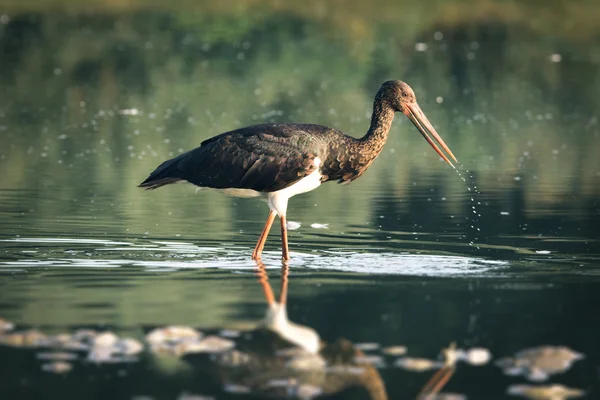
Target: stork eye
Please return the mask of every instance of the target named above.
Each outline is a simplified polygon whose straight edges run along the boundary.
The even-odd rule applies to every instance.
[[[402,92],[402,96],[405,98],[408,98],[409,96],[410,95],[406,92]]]

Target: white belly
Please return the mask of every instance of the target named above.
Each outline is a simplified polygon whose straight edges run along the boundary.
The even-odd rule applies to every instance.
[[[269,207],[280,216],[286,216],[286,214],[288,199],[298,194],[304,193],[316,189],[321,183],[321,179],[322,175],[320,171],[317,170],[303,178],[294,184],[281,190],[269,193],[268,198]]]

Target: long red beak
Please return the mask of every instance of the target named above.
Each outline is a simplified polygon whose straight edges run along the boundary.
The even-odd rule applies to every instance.
[[[458,162],[456,158],[448,147],[436,131],[422,111],[418,104],[416,103],[406,104],[405,114],[417,128],[431,146],[439,155],[443,159],[451,166],[455,168],[453,164],[433,140],[431,136],[435,139],[447,154],[456,162]]]

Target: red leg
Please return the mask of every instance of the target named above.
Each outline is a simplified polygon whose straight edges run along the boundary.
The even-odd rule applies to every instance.
[[[270,211],[269,215],[260,237],[254,250],[252,256],[252,260],[257,260],[261,259],[262,252],[268,235],[271,227],[274,221],[276,214],[274,211]]]
[[[282,258],[284,261],[288,261],[290,259],[289,255],[288,244],[287,229],[286,218],[285,216],[280,216],[281,227],[282,249]]]

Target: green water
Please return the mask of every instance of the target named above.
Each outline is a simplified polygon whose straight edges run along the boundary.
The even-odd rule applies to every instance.
[[[0,11],[0,317],[24,327],[54,333],[88,327],[140,334],[151,327],[175,324],[207,329],[248,326],[261,320],[267,307],[250,256],[269,210],[259,199],[237,199],[187,185],[174,185],[148,193],[136,187],[161,161],[197,146],[202,140],[227,130],[262,122],[311,122],[335,127],[353,136],[362,136],[368,127],[373,96],[383,80],[402,79],[412,86],[423,110],[459,160],[462,177],[441,161],[402,114],[396,117],[386,148],[366,174],[350,186],[330,183],[290,201],[288,219],[302,224],[290,234],[289,318],[312,328],[329,344],[337,339],[407,346],[410,356],[433,358],[453,340],[461,347],[484,346],[497,358],[527,347],[550,344],[569,346],[587,357],[550,381],[584,389],[593,399],[598,385],[600,319],[596,318],[600,297],[600,128],[598,124],[600,81],[599,15],[594,2],[531,4],[516,2],[340,2],[222,2],[184,2],[158,6],[133,1],[107,5],[66,2],[9,3]],[[0,347],[0,398],[177,398],[183,393],[245,398],[225,392],[217,379],[152,366],[160,362],[147,355],[120,374],[118,367],[77,364],[65,377],[43,372],[33,350]],[[459,367],[446,390],[476,398],[504,398],[508,384],[525,382],[524,377],[506,377],[491,363],[483,368]],[[431,374],[404,371],[389,365],[378,370],[390,398],[414,398]],[[280,276],[279,235],[274,231],[266,245],[265,265],[275,287]],[[346,389],[338,398],[370,398],[363,389]]]

